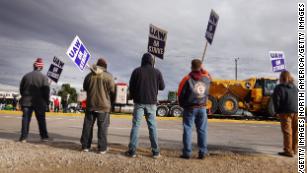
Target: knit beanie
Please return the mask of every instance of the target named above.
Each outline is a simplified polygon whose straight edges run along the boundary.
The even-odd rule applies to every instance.
[[[43,62],[42,58],[37,58],[35,62],[34,63],[34,67],[37,68],[41,68],[42,69],[44,65]]]
[[[102,67],[107,68],[107,64],[105,60],[103,58],[99,58],[96,65]]]

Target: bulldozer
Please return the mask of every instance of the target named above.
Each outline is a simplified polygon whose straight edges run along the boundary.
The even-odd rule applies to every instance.
[[[208,114],[213,114],[234,115],[238,114],[239,110],[247,111],[255,115],[263,115],[274,116],[274,109],[272,100],[271,96],[277,83],[278,79],[274,78],[259,78],[253,77],[245,80],[222,80],[216,79],[212,81],[210,86],[208,99],[207,102],[206,107],[208,111]],[[157,116],[178,116],[182,115],[183,109],[179,107],[177,100],[172,97],[165,101],[159,102],[157,109]],[[168,96],[173,95],[174,91],[170,91]]]
[[[254,77],[244,80],[213,80],[210,86],[208,99],[207,104],[207,109],[209,110],[209,114],[214,114],[219,113],[225,115],[231,115],[236,114],[239,109],[243,110],[248,111],[255,115],[263,114],[272,116],[274,113],[274,109],[272,100],[271,96],[277,83],[278,79],[274,78],[259,78]]]

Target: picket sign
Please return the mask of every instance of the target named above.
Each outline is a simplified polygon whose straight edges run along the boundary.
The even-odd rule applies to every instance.
[[[85,46],[79,37],[76,34],[76,36],[72,42],[66,53],[67,56],[71,59],[81,72],[83,72],[85,67],[88,66],[88,61],[89,61],[91,56],[89,52],[86,48]]]
[[[47,77],[49,78],[49,83],[50,85],[52,81],[56,83],[57,83],[59,79],[63,69],[64,63],[64,62],[60,60],[60,59],[55,56],[54,55],[53,62],[52,64],[51,64],[47,73]]]
[[[148,52],[152,54],[154,57],[153,63],[155,64],[155,57],[162,59],[164,58],[165,48],[167,36],[167,31],[155,26],[151,24],[149,26],[149,33],[148,48]]]
[[[286,70],[285,61],[285,59],[284,52],[280,51],[269,51],[270,58],[272,66],[272,71],[275,72],[280,72]]]
[[[213,40],[213,39],[217,25],[219,18],[218,14],[212,9],[210,15],[207,27],[205,36],[206,40],[206,42],[202,56],[202,61],[203,63],[204,59],[207,49],[208,43],[208,41],[210,45],[212,44]]]

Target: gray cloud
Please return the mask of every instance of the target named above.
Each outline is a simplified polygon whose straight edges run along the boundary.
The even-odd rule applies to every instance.
[[[0,76],[0,84],[18,86],[21,76],[30,70],[35,57],[43,57],[47,68],[51,62],[54,55],[60,57],[66,64],[59,83],[70,83],[74,86],[80,88],[86,73],[81,74],[64,53],[75,35],[79,35],[93,56],[91,63],[95,63],[96,59],[102,56],[108,60],[111,73],[122,81],[128,82],[132,69],[140,65],[140,58],[146,50],[150,22],[169,31],[166,47],[165,60],[157,60],[156,67],[160,69],[164,75],[168,90],[174,90],[183,76],[189,72],[190,59],[201,56],[205,42],[204,36],[210,10],[215,8],[220,17],[215,37],[212,45],[208,47],[204,66],[211,72],[213,77],[234,79],[234,58],[239,56],[239,78],[244,79],[253,76],[278,76],[272,73],[268,54],[269,50],[281,50],[285,52],[287,66],[292,73],[296,74],[296,9],[297,5],[296,1],[274,1],[257,0],[248,2],[243,0],[221,1],[197,0],[193,1],[175,0],[156,1],[142,0],[115,1],[97,0],[84,1],[66,0],[62,1],[14,0],[1,0],[0,5],[0,63],[1,67]]]

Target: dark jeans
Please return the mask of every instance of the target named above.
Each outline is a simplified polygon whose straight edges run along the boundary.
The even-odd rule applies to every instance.
[[[22,125],[20,141],[21,140],[27,139],[29,131],[32,114],[33,110],[35,112],[36,120],[37,118],[39,129],[41,139],[48,138],[48,134],[47,129],[45,115],[45,110],[44,108],[28,107],[22,107],[23,114],[22,121]]]
[[[91,147],[92,140],[93,134],[93,127],[95,123],[95,122],[97,118],[98,133],[97,138],[98,136],[98,150],[101,151],[105,151],[107,148],[107,137],[108,129],[110,122],[110,117],[109,113],[105,112],[86,111],[83,127],[82,134],[80,141],[83,149],[90,149]]]

